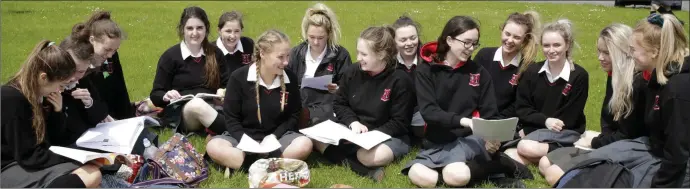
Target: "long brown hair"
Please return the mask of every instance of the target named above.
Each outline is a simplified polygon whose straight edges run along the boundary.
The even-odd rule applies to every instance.
[[[182,39],[184,39],[184,27],[187,21],[192,18],[196,18],[200,20],[204,23],[206,29],[204,38],[202,42],[202,47],[206,56],[206,59],[204,67],[205,73],[205,86],[209,88],[216,88],[220,87],[220,70],[218,70],[218,64],[219,64],[216,60],[216,47],[209,42],[208,37],[210,30],[210,23],[207,15],[205,11],[201,8],[197,6],[192,6],[184,9],[177,27],[178,31],[178,36]]]
[[[504,23],[500,28],[501,31],[503,31],[504,27],[510,22],[520,25],[525,26],[526,32],[525,31],[524,41],[521,48],[522,61],[519,69],[517,75],[521,75],[531,64],[535,62],[537,56],[539,51],[540,44],[539,42],[541,34],[541,26],[540,17],[538,13],[533,11],[529,11],[522,13],[518,13],[516,12],[509,15],[507,19]]]
[[[289,37],[285,34],[277,30],[272,29],[265,32],[260,35],[257,39],[256,46],[255,44],[254,49],[253,60],[255,60],[254,64],[256,64],[256,76],[255,89],[257,109],[257,116],[260,123],[261,123],[260,98],[260,87],[259,82],[261,73],[260,72],[260,68],[262,65],[262,60],[261,53],[268,54],[272,52],[274,46],[277,44],[286,42],[289,43]],[[286,89],[285,82],[283,76],[279,76],[281,87],[281,113],[284,109],[285,103],[287,100],[285,95]]]
[[[32,122],[32,128],[34,129],[36,137],[36,143],[39,144],[43,142],[45,134],[45,121],[40,101],[42,97],[39,84],[39,78],[41,73],[45,73],[48,81],[52,82],[57,81],[64,81],[70,79],[76,70],[76,66],[74,61],[68,52],[55,45],[50,41],[43,40],[35,46],[25,62],[17,73],[9,80],[7,84],[19,90],[27,99],[31,105],[33,115]]]
[[[96,41],[101,41],[106,37],[113,39],[124,39],[125,35],[124,31],[112,20],[110,12],[106,11],[99,11],[92,14],[90,18],[85,22],[74,25],[72,30],[71,37],[74,41],[89,42],[89,37],[94,36]]]

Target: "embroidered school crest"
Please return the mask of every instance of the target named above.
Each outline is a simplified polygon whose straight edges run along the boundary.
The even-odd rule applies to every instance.
[[[659,102],[659,95],[656,95],[655,98],[654,107],[653,105],[653,110],[655,110],[655,111],[660,109],[659,104],[658,106]]]
[[[334,67],[332,63],[329,63],[328,68],[327,66],[327,70],[330,72],[333,72],[334,71]]]
[[[381,97],[381,101],[385,102],[390,100],[390,95],[391,89],[384,89],[383,95]]]
[[[518,81],[516,80],[518,80],[518,76],[517,74],[513,74],[511,79],[509,80],[509,84],[513,85],[511,86],[516,86],[518,85]]]
[[[567,83],[562,92],[562,93],[564,96],[568,96],[569,92],[571,91],[572,85],[568,83],[568,85]]]
[[[242,64],[250,64],[251,62],[251,54],[242,54]]]
[[[474,87],[478,87],[479,85],[480,78],[480,74],[479,73],[475,74],[471,74],[470,72],[470,78],[469,85]]]

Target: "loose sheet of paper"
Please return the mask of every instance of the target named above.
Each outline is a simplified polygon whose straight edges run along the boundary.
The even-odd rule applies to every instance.
[[[364,133],[358,134],[354,134],[346,138],[349,141],[367,150],[369,150],[375,146],[391,138],[391,136],[386,134],[379,131],[369,131]]]
[[[473,130],[473,134],[477,135],[487,140],[491,140],[506,141],[513,140],[513,139],[518,121],[518,118],[514,117],[512,118],[497,120],[486,120],[479,118],[472,118]]]
[[[349,134],[353,134],[351,130],[341,124],[334,122],[330,120],[325,120],[327,121],[322,122],[311,127],[299,130],[300,132],[308,137],[316,140],[323,143],[334,145],[338,145],[340,140]]]
[[[309,78],[303,78],[301,87],[303,88],[305,87],[322,90],[328,90],[327,85],[332,82],[333,75],[326,75],[317,77]]]
[[[246,152],[259,153],[268,153],[274,151],[278,149],[282,146],[274,135],[272,134],[265,137],[264,138],[261,143],[259,143],[244,133],[237,147],[239,149]]]

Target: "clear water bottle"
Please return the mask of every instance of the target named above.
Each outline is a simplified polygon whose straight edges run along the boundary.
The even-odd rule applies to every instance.
[[[145,148],[143,156],[146,159],[154,159],[154,157],[156,153],[158,150],[158,148],[154,145],[146,138],[143,139],[143,144]]]

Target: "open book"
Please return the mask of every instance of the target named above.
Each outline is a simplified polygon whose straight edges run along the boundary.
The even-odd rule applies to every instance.
[[[514,139],[515,134],[518,121],[518,118],[514,117],[510,118],[498,120],[486,120],[479,118],[473,118],[472,121],[473,130],[473,134],[481,137],[487,140],[509,141]]]
[[[352,131],[342,124],[336,123],[330,120],[328,120],[308,128],[302,129],[299,131],[304,134],[308,137],[321,142],[333,145],[339,145],[339,140],[347,140],[367,150],[368,150],[381,143],[391,138],[391,136],[386,134],[379,131],[370,131],[363,133],[357,134]]]
[[[217,98],[223,98],[223,96],[216,94],[202,93],[198,93],[195,95],[190,95],[192,94],[182,96],[179,98],[175,100],[171,100],[169,104],[174,104],[176,103],[189,101],[193,99],[194,98],[208,99]]]
[[[96,127],[89,129],[78,138],[76,142],[77,146],[86,148],[102,150],[104,151],[125,154],[130,154],[139,136],[142,132],[146,125],[159,125],[155,119],[147,116],[140,116],[142,117],[137,117],[109,122],[97,124]]]
[[[241,139],[238,145],[237,144],[237,148],[245,152],[260,153],[268,153],[276,150],[282,147],[277,138],[272,134],[267,136],[259,143],[250,137],[248,135],[244,134]]]
[[[64,147],[58,146],[52,146],[48,149],[53,152],[60,155],[77,161],[83,164],[88,162],[92,160],[95,160],[99,162],[104,165],[112,165],[116,163],[122,163],[120,164],[130,165],[131,161],[123,154],[115,153],[99,153],[82,150]]]

